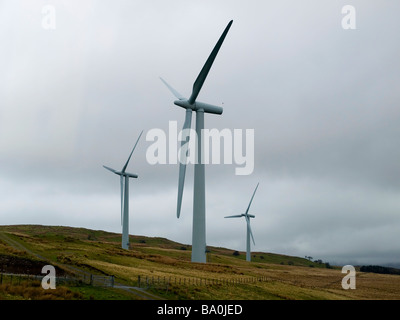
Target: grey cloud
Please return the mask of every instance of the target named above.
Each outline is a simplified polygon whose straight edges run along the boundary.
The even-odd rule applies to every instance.
[[[399,127],[398,88],[400,69],[397,13],[400,5],[390,1],[372,2],[353,1],[357,14],[357,30],[342,30],[341,25],[341,2],[320,3],[316,0],[263,3],[255,1],[201,2],[166,1],[101,3],[96,1],[74,2],[53,1],[57,14],[57,28],[51,32],[41,29],[41,7],[47,3],[38,0],[23,3],[2,2],[0,12],[2,49],[0,56],[0,157],[1,222],[5,224],[24,223],[62,224],[120,232],[118,180],[101,166],[122,167],[140,131],[155,128],[168,129],[168,121],[178,120],[178,126],[183,125],[183,111],[173,105],[173,98],[158,78],[162,76],[184,95],[190,94],[193,82],[223,28],[231,18],[235,21],[198,99],[224,105],[223,116],[206,115],[207,128],[255,129],[255,170],[251,176],[234,176],[234,165],[211,165],[206,168],[208,244],[243,250],[245,229],[241,221],[224,221],[223,216],[245,210],[256,182],[261,184],[251,209],[257,217],[252,222],[256,243],[254,249],[319,258],[340,262],[387,263],[396,261],[399,202]],[[140,177],[131,183],[131,229],[133,233],[166,237],[186,243],[191,243],[191,220],[193,168],[188,168],[182,219],[176,220],[177,165],[148,165],[145,155],[150,143],[142,139],[128,168]]]

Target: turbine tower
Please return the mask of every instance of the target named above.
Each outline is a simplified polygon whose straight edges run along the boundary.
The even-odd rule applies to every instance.
[[[121,171],[118,171],[111,168],[103,165],[104,168],[120,176],[121,198],[121,214],[122,236],[122,248],[129,250],[129,178],[138,178],[139,175],[126,172],[126,169],[133,153],[140,138],[143,132],[142,130],[131,152],[127,161]]]
[[[252,231],[250,225],[250,218],[255,218],[255,216],[253,215],[248,214],[249,210],[255,194],[257,190],[259,183],[258,183],[255,189],[247,209],[245,213],[240,215],[237,215],[227,216],[224,218],[238,218],[245,217],[245,218],[247,225],[246,244],[246,260],[250,262],[251,260],[250,237],[251,236],[254,245],[256,244],[255,243]]]
[[[216,57],[221,46],[233,22],[234,21],[230,21],[224,31],[214,48],[194,83],[192,93],[188,100],[180,94],[161,78],[161,79],[168,88],[178,99],[173,104],[186,109],[186,114],[182,134],[186,135],[186,139],[182,141],[181,146],[179,173],[179,179],[177,205],[177,216],[179,219],[181,208],[187,160],[187,147],[185,152],[183,146],[189,142],[192,116],[192,112],[196,111],[196,134],[197,132],[196,160],[194,172],[194,188],[193,211],[192,248],[192,256],[191,261],[194,262],[206,263],[206,225],[205,190],[205,168],[202,159],[202,131],[204,128],[204,113],[208,113],[220,115],[223,113],[222,107],[216,106],[201,102],[196,100]]]

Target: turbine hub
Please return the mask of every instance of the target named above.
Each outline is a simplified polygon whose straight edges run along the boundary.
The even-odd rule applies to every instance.
[[[178,100],[174,101],[174,104],[181,107],[185,109],[190,109],[195,110],[195,102],[192,106],[187,100]]]

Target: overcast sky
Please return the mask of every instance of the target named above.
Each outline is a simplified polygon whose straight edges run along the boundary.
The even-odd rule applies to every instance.
[[[206,173],[207,244],[245,251],[245,219],[223,219],[227,215],[244,213],[256,184],[261,182],[249,213],[257,217],[251,221],[256,244],[251,250],[312,257],[333,263],[372,264],[400,263],[400,78],[399,1],[343,1],[294,0],[280,1],[122,1],[0,0],[0,224],[31,224],[62,225],[121,232],[119,177],[104,169],[102,164],[121,170],[140,132],[144,132],[127,170],[138,174],[140,178],[130,181],[130,234],[163,237],[191,245],[193,192],[193,166],[188,166],[181,218],[176,218],[178,165],[149,165],[145,153],[153,143],[144,139],[149,130],[156,128],[167,130],[170,121],[178,121],[179,129],[183,124],[185,111],[172,103],[175,99],[160,80],[160,75],[185,96],[190,96],[193,83],[217,40],[230,20],[234,21],[198,99],[225,108],[222,116],[205,114],[205,128],[255,129],[254,172],[246,176],[235,175],[236,165],[207,165]],[[344,29],[342,7],[352,5],[356,11],[356,29]],[[47,5],[55,10],[55,25],[51,25],[49,13]]]

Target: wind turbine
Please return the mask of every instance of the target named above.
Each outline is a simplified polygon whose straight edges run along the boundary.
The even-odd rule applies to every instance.
[[[178,99],[173,103],[176,105],[186,109],[186,115],[182,133],[186,135],[186,139],[182,141],[181,146],[178,193],[177,206],[177,216],[179,219],[180,215],[185,176],[187,160],[187,147],[185,152],[183,147],[189,141],[192,116],[192,111],[196,111],[196,124],[197,144],[196,148],[197,154],[194,172],[194,189],[193,212],[192,251],[192,262],[197,262],[206,263],[206,223],[205,219],[206,215],[205,206],[205,168],[202,162],[202,131],[204,128],[204,113],[208,113],[220,115],[223,113],[223,108],[205,103],[196,100],[221,46],[233,22],[234,21],[230,21],[218,41],[194,83],[192,93],[189,99],[185,98],[162,79],[161,79],[168,88]]]
[[[259,183],[258,183],[255,189],[247,209],[245,213],[240,215],[237,215],[227,216],[224,218],[238,218],[245,217],[245,218],[247,225],[246,245],[246,259],[247,261],[251,261],[250,238],[250,235],[255,246],[255,243],[252,231],[250,225],[250,218],[255,218],[255,216],[253,215],[248,214],[249,210],[255,194],[257,190]]]
[[[126,169],[133,153],[140,138],[143,132],[142,130],[131,152],[127,161],[121,171],[118,171],[111,168],[103,165],[104,168],[120,176],[121,198],[121,214],[122,236],[122,249],[129,249],[129,178],[138,178],[139,175],[126,172]]]

